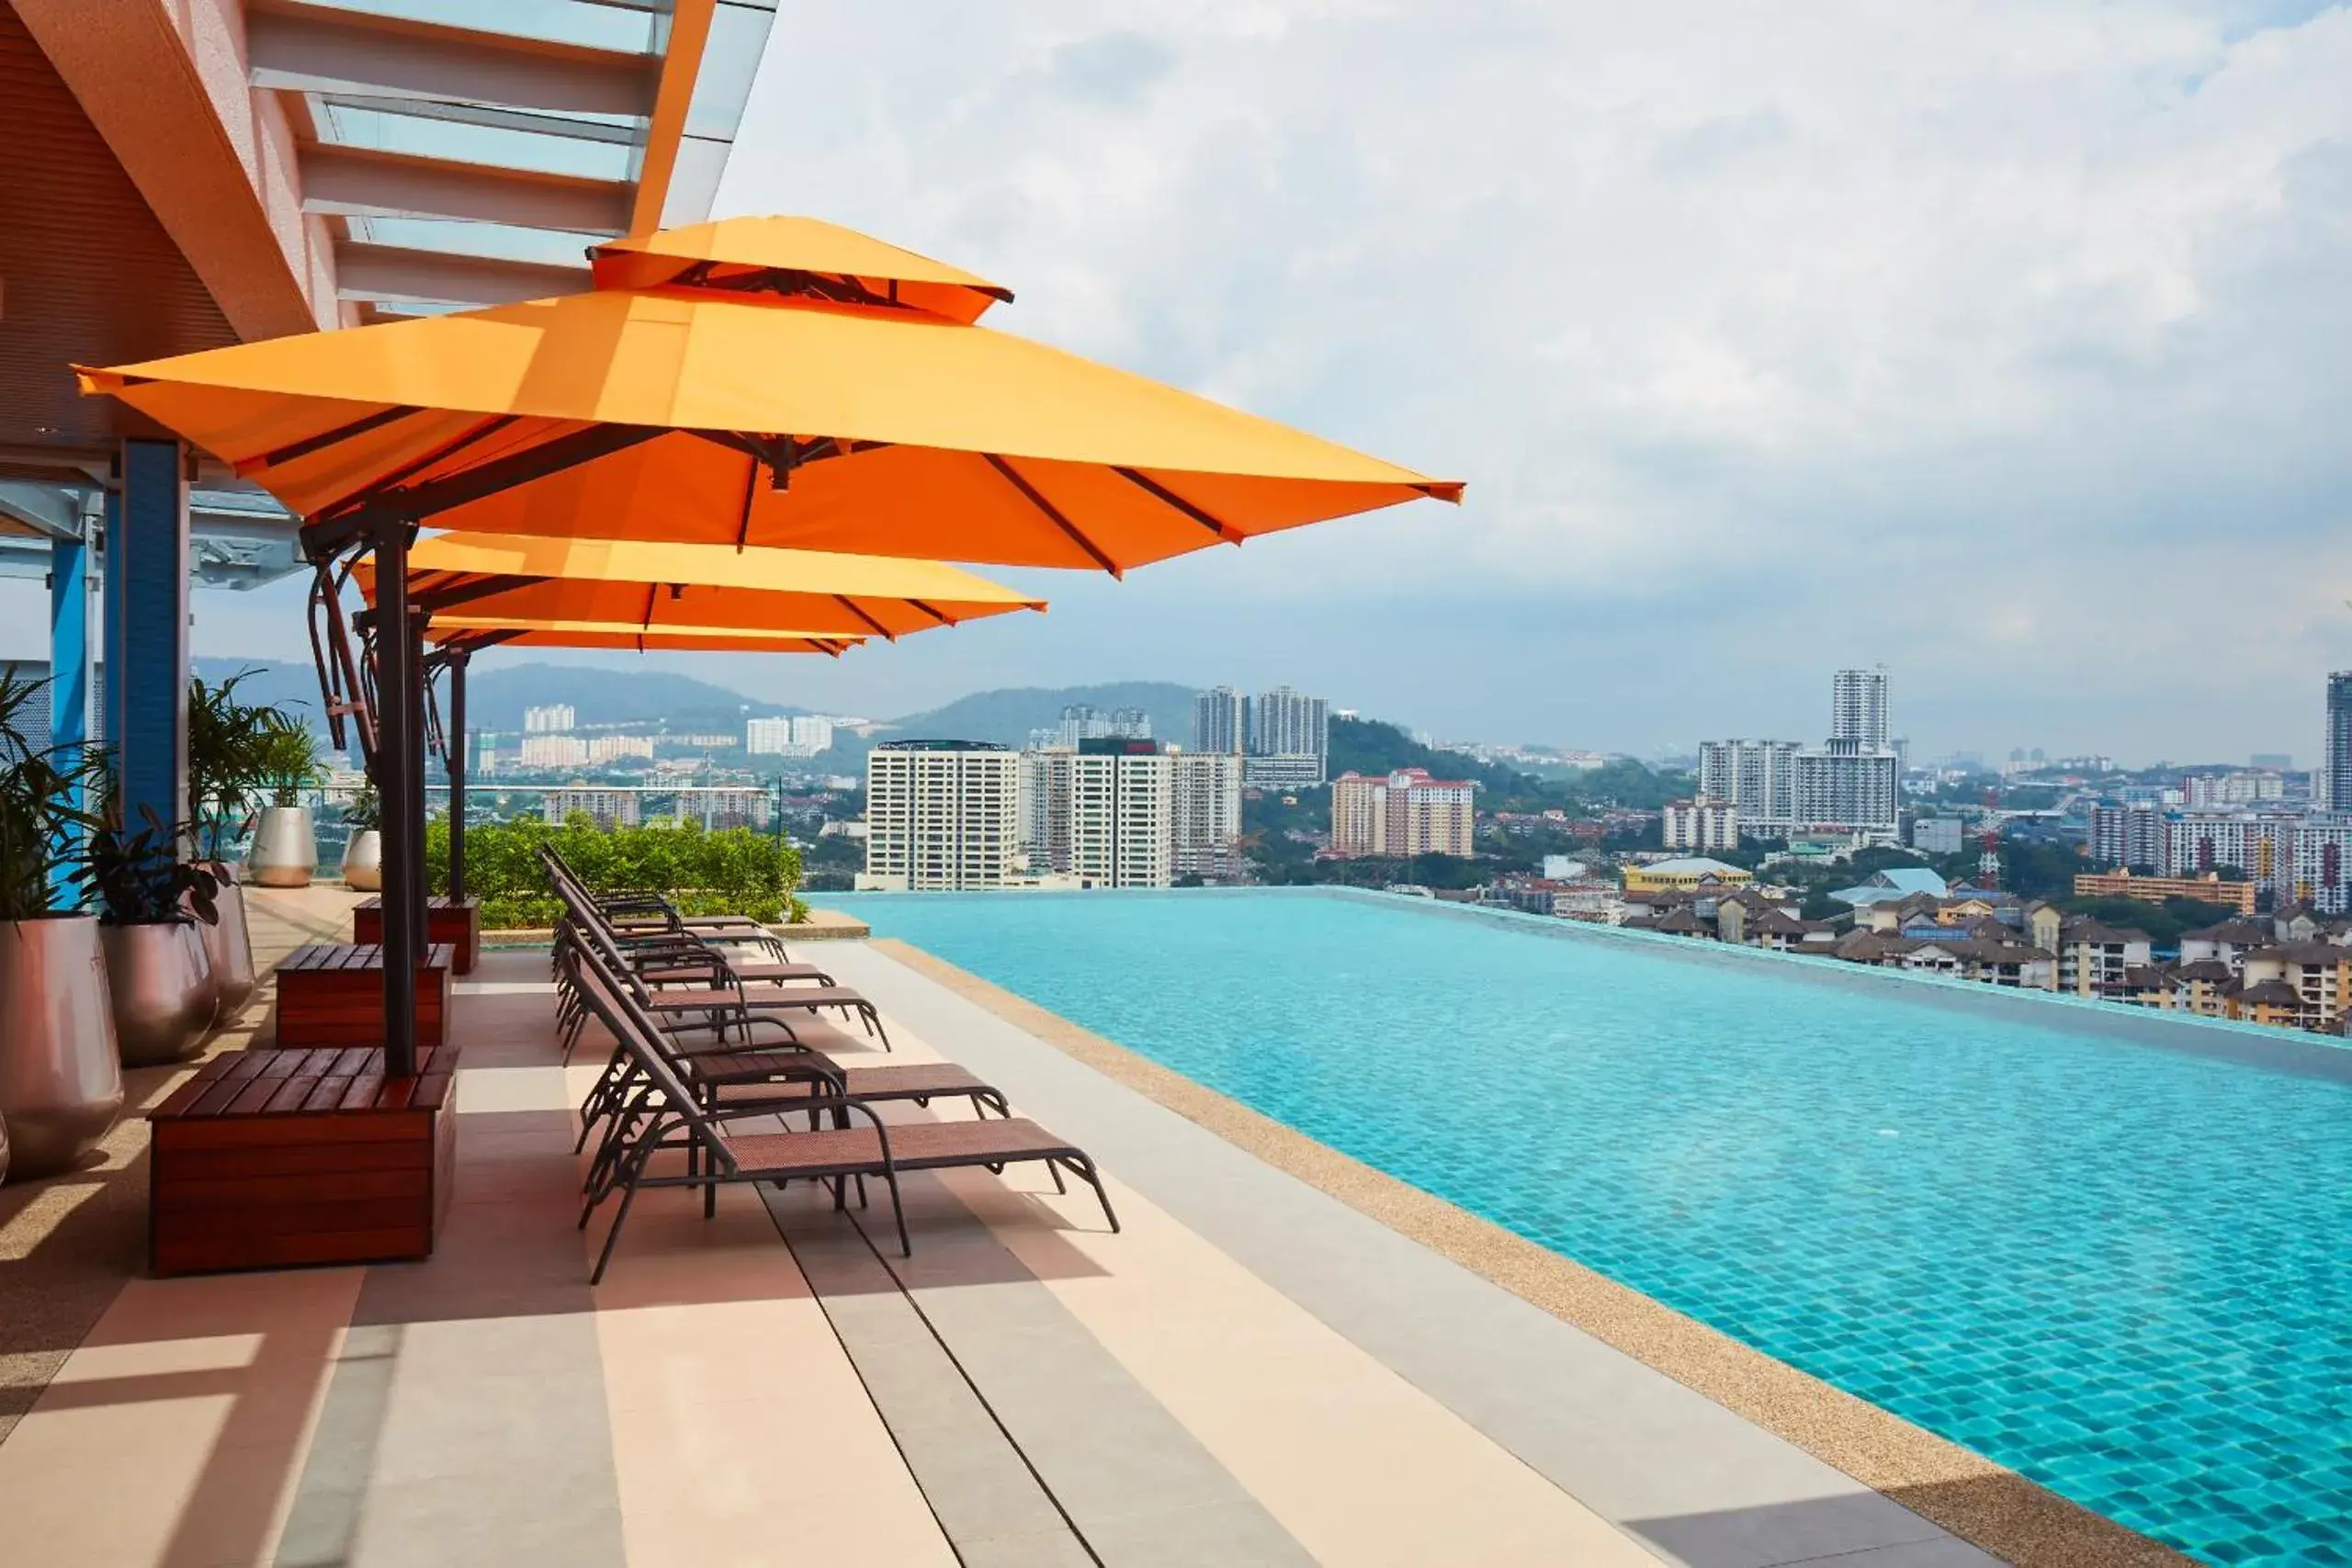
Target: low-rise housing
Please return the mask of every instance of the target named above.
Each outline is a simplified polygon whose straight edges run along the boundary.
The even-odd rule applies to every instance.
[[[2248,881],[2225,881],[2215,872],[2198,876],[2160,876],[2136,875],[2126,869],[2109,873],[2083,873],[2074,876],[2074,891],[2076,897],[2126,897],[2156,904],[2171,898],[2183,898],[2233,908],[2244,917],[2255,912],[2256,888]]]
[[[1691,892],[1709,886],[1723,889],[1745,886],[1753,882],[1753,874],[1746,869],[1706,857],[1678,857],[1638,866],[1627,865],[1623,874],[1623,886],[1627,894],[1670,890]]]

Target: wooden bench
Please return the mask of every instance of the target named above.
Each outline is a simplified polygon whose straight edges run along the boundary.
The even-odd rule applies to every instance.
[[[455,900],[444,895],[427,900],[426,934],[428,942],[447,944],[454,952],[454,973],[461,976],[472,973],[478,961],[481,944],[481,908],[478,899]],[[379,897],[356,905],[354,913],[355,942],[364,945],[382,942],[382,904]]]
[[[380,1044],[384,1038],[382,956],[380,945],[313,943],[297,949],[277,966],[277,1043],[280,1048]],[[416,975],[416,1036],[419,1046],[444,1044],[450,991],[452,953],[448,945],[429,946]]]
[[[388,1077],[381,1046],[234,1052],[212,1058],[147,1116],[151,1123],[150,1269],[158,1276],[292,1265],[367,1263],[429,1257],[451,1190],[455,1145],[454,1048],[421,1049],[414,1077]]]

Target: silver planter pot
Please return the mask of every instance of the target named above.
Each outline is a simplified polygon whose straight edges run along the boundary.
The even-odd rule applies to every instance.
[[[220,990],[210,970],[197,921],[181,920],[150,924],[104,926],[101,931],[117,1038],[123,1066],[134,1067],[172,1064],[192,1055],[215,1020]]]
[[[218,993],[220,1016],[232,1018],[254,994],[257,981],[242,886],[230,878],[231,867],[217,864],[213,869],[223,878],[216,893],[217,923],[198,928]]]
[[[261,886],[277,887],[303,887],[311,882],[319,859],[311,814],[305,807],[272,806],[261,811],[247,862],[250,881]]]
[[[346,885],[352,888],[364,891],[381,891],[381,838],[379,829],[358,829],[351,834],[342,863],[342,874]]]
[[[122,1108],[124,1091],[99,928],[94,916],[74,916],[0,924],[0,1118],[7,1129],[8,1175],[21,1180],[72,1168],[112,1128]]]

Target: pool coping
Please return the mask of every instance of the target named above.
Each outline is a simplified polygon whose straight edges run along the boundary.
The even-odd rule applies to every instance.
[[[1986,1552],[2030,1568],[2154,1568],[2194,1561],[1975,1453],[1786,1364],[1510,1231],[1340,1152],[1184,1076],[901,940],[877,936],[868,945],[976,1006],[1242,1150],[1731,1411]]]

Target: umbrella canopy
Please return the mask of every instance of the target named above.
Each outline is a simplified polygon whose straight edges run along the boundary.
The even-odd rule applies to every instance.
[[[627,623],[473,615],[437,616],[425,629],[426,641],[447,648],[474,650],[492,646],[719,652],[820,653],[836,657],[861,644],[862,638],[834,634],[783,630],[746,631],[739,628],[682,626],[650,631]]]
[[[659,540],[1113,571],[1426,495],[1458,501],[1462,487],[965,319],[995,286],[844,231],[796,220],[748,220],[616,243],[594,252],[608,287],[565,298],[248,344],[80,375],[85,391],[111,393],[224,461],[309,520],[313,549],[334,547],[391,518],[486,533]]]
[[[411,602],[440,619],[450,615],[541,622],[598,623],[647,633],[675,628],[763,632],[787,627],[792,635],[884,638],[1007,613],[1045,610],[1042,601],[939,562],[795,551],[673,544],[447,534],[420,540],[408,552]],[[353,572],[372,604],[375,597],[374,566],[361,563]]]

